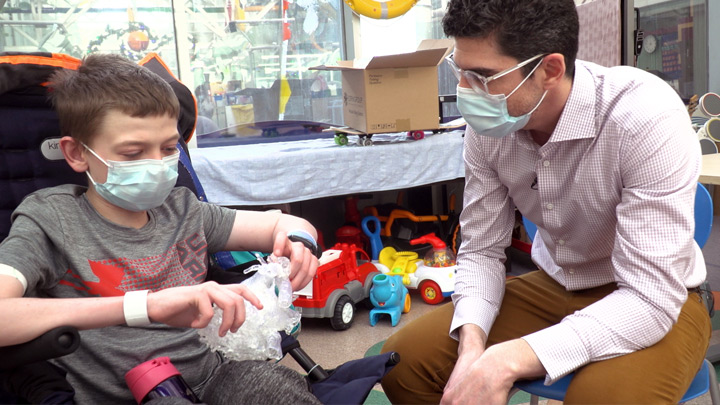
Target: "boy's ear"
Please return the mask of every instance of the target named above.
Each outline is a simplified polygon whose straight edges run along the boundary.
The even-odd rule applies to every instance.
[[[84,146],[77,140],[69,136],[63,136],[59,142],[60,148],[67,162],[74,171],[81,173],[88,170],[88,165],[84,151]]]

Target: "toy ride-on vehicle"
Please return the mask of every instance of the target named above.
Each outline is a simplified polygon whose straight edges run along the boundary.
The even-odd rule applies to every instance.
[[[346,330],[352,325],[355,315],[355,305],[369,297],[373,277],[380,273],[365,251],[353,245],[343,243],[323,252],[316,274],[309,284],[301,290],[295,293],[299,297],[292,303],[305,318],[330,318],[331,327],[336,330]]]
[[[380,270],[385,274],[402,276],[403,284],[411,289],[417,289],[420,293],[422,299],[429,304],[438,304],[454,292],[455,272],[457,267],[454,256],[447,248],[445,243],[432,233],[412,240],[411,244],[420,244],[429,243],[434,247],[427,252],[424,259],[419,259],[418,253],[406,251],[397,251],[392,247],[386,247],[379,253]]]
[[[401,313],[408,313],[411,307],[411,299],[407,288],[403,285],[402,276],[398,275],[382,274],[378,274],[373,279],[373,284],[370,291],[370,300],[374,307],[370,312],[369,317],[370,325],[375,326],[381,314],[386,314],[390,316],[392,326],[396,326],[399,322]]]
[[[397,203],[365,207],[362,213],[378,218],[381,224],[380,235],[385,246],[394,246],[397,250],[406,251],[413,251],[424,253],[425,247],[414,247],[409,241],[430,233],[433,233],[446,243],[452,253],[456,254],[461,242],[459,219],[453,208],[455,204],[455,194],[450,195],[448,206],[451,208],[447,214],[433,215],[417,215],[409,209],[403,208],[401,203],[402,193],[399,193]]]

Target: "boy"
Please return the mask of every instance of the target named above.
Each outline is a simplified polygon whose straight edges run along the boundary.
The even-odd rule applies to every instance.
[[[291,258],[291,282],[295,291],[306,285],[316,272],[318,261],[304,244],[288,240],[288,233],[297,232],[309,240],[317,237],[314,229],[306,220],[283,214],[232,210],[200,202],[186,187],[174,187],[177,176],[178,101],[171,88],[161,77],[116,55],[88,55],[77,71],[60,70],[50,79],[51,98],[59,116],[62,136],[60,147],[68,164],[77,172],[85,172],[89,180],[88,188],[67,185],[41,190],[28,196],[13,214],[11,234],[0,245],[0,346],[26,342],[57,326],[72,325],[81,330],[82,343],[77,352],[53,361],[66,371],[79,403],[128,403],[133,400],[123,375],[136,365],[155,357],[168,356],[203,402],[256,402],[317,403],[303,378],[293,371],[263,362],[227,362],[200,342],[194,329],[208,325],[216,305],[224,310],[220,336],[238,329],[244,321],[244,299],[261,309],[259,299],[244,286],[206,282],[209,253],[221,250],[268,251]]]

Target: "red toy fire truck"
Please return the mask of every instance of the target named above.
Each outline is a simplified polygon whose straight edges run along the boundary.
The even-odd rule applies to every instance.
[[[355,314],[355,305],[368,298],[373,277],[380,273],[370,259],[366,252],[354,245],[346,244],[337,244],[330,249],[325,251],[320,259],[320,265],[314,278],[306,287],[295,293],[299,297],[292,303],[301,313],[303,317],[312,318],[329,318],[334,330],[347,330],[352,324]]]

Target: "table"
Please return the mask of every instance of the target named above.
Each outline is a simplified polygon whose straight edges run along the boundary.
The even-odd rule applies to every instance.
[[[716,153],[712,154],[707,154],[702,156],[702,166],[700,175],[698,181],[703,184],[707,184],[720,185],[720,154]]]
[[[375,144],[371,146],[357,146],[357,136],[350,136],[348,146],[336,146],[333,139],[325,138],[308,140],[192,149],[190,153],[194,167],[210,202],[226,206],[254,206],[289,203],[324,197],[410,188],[464,177],[463,155],[463,130],[435,134],[427,133],[423,140],[410,140],[405,133],[395,134],[377,134],[372,137]]]

